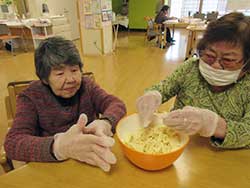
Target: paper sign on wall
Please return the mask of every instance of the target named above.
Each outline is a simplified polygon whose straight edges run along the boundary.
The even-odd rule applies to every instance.
[[[102,0],[101,7],[102,11],[107,10],[112,10],[112,1],[110,0]]]

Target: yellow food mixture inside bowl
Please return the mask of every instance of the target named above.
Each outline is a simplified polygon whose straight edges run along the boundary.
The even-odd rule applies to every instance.
[[[164,125],[150,125],[149,127],[145,128],[142,129],[128,136],[128,138],[125,144],[137,151],[150,154],[161,154],[168,153],[177,149],[182,146],[181,145],[181,140],[179,136],[176,132]]]

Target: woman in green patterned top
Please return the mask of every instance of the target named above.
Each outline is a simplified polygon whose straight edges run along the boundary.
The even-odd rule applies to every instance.
[[[192,135],[197,133],[205,137],[211,137],[212,144],[217,147],[230,149],[237,148],[250,148],[250,76],[249,72],[250,56],[250,20],[241,13],[230,13],[209,24],[205,32],[203,37],[199,42],[197,48],[200,58],[191,58],[184,63],[169,77],[148,89],[146,93],[137,99],[137,106],[138,112],[146,127],[151,120],[153,113],[160,105],[168,100],[172,97],[176,96],[176,100],[172,111],[166,115],[163,119],[164,124],[181,132]]]

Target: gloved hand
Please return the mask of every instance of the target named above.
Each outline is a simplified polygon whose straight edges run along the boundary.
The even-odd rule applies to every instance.
[[[97,136],[113,136],[113,134],[111,130],[112,126],[107,121],[103,120],[94,120],[94,121],[90,123],[86,128],[85,126],[84,132],[89,134],[93,134]]]
[[[219,117],[215,112],[205,109],[203,109],[196,107],[187,106],[183,108],[183,109],[170,112],[163,120],[164,124],[174,129],[179,132],[185,133],[191,135],[198,133],[202,136],[207,137],[213,136],[218,125]]]
[[[153,118],[153,114],[158,108],[161,104],[162,100],[162,96],[161,96],[160,92],[156,91],[148,91],[143,95],[138,98],[136,102],[136,107],[140,118],[144,127],[147,127],[152,120]]]
[[[53,152],[58,160],[64,160],[70,158],[85,162],[91,165],[97,166],[106,171],[110,171],[110,165],[116,163],[116,158],[110,149],[114,144],[115,142],[113,138],[106,136],[102,136],[102,137],[90,134],[85,134],[84,132],[87,121],[87,117],[85,114],[81,114],[77,123],[77,124],[73,125],[69,130],[64,133],[59,133],[54,136]]]

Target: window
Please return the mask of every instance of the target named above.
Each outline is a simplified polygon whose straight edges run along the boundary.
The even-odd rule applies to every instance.
[[[218,11],[220,15],[222,15],[226,13],[227,4],[228,0],[173,0],[168,2],[170,2],[171,11],[170,9],[170,16],[179,17],[177,18],[192,16],[194,13],[199,12],[200,8],[200,4],[202,4],[202,8],[201,12],[206,14],[207,12]]]
[[[226,13],[227,0],[203,0],[202,9],[202,13],[208,14],[206,13],[210,12],[215,11],[219,12],[220,15],[222,15]]]
[[[203,0],[202,9],[202,11],[200,12],[207,14],[209,12],[216,11],[217,9],[218,4],[218,0]]]
[[[194,13],[199,12],[199,10],[200,0],[183,0],[183,6],[181,11],[181,15],[182,17],[186,17],[189,16],[189,13],[191,17]]]
[[[186,17],[191,16],[198,11],[199,11],[199,8],[200,0],[172,0],[170,4],[171,9],[170,10],[170,16],[178,17],[178,18],[182,17]]]
[[[181,17],[182,2],[184,0],[174,0],[174,2],[174,3],[171,3],[170,6],[170,16],[173,17],[181,18],[182,16]],[[173,2],[173,0],[171,1],[172,2]]]

